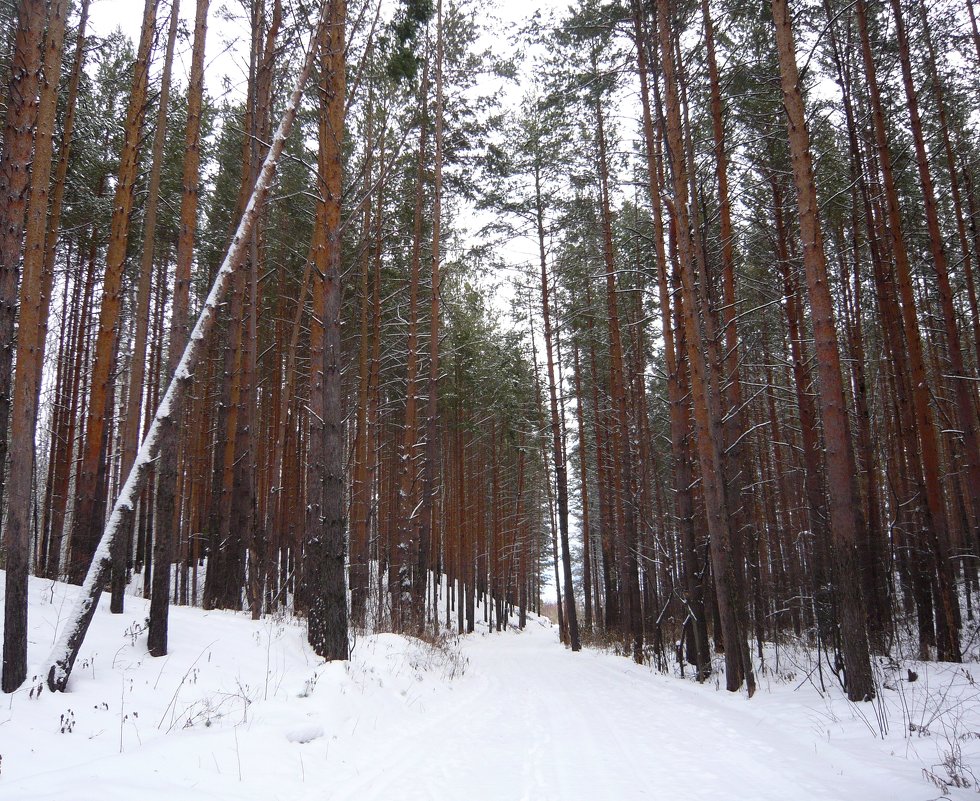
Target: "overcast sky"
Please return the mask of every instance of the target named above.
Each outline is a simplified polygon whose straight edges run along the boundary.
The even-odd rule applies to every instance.
[[[217,99],[224,93],[226,81],[232,93],[245,94],[249,41],[249,26],[244,14],[242,0],[211,0],[205,72],[206,88],[211,97]],[[572,0],[475,0],[480,23],[487,28],[479,49],[491,46],[498,55],[511,52],[507,30],[526,22],[535,12],[566,8]],[[90,8],[89,35],[104,37],[119,28],[137,45],[145,0],[93,0]],[[497,254],[508,266],[489,281],[498,288],[495,306],[504,314],[509,307],[513,291],[507,281],[518,277],[521,265],[537,258],[537,242],[520,237],[497,244]],[[489,221],[488,215],[471,208],[458,208],[454,219],[457,229],[465,229],[464,240],[473,245],[478,240],[477,231]],[[191,43],[188,37],[179,41],[175,55],[174,82],[176,87],[185,86],[189,71]],[[185,30],[193,31],[196,0],[181,0],[180,14]],[[517,105],[523,91],[519,84],[506,87],[507,101]],[[161,0],[158,12],[158,29],[166,25],[164,18],[169,12],[169,0]],[[159,70],[163,47],[158,47],[154,69]],[[283,23],[288,26],[292,22],[288,17]],[[396,0],[383,0],[392,5]]]
[[[240,0],[212,0],[209,16],[206,81],[209,93],[215,97],[221,92],[224,79],[228,78],[233,86],[244,86],[245,72],[248,56],[249,31]],[[136,43],[139,35],[144,5],[143,0],[92,0],[90,11],[89,33],[103,37],[119,27]],[[484,0],[480,8],[489,10],[484,19],[498,16],[502,23],[501,27],[525,21],[538,10],[568,6],[569,0]],[[182,83],[189,71],[190,42],[186,40],[179,44],[175,59],[175,82]],[[180,8],[180,15],[188,31],[192,31],[196,3],[192,0],[182,0]],[[169,10],[169,2],[162,0],[157,15],[166,15]],[[488,32],[489,36],[503,35],[503,30]],[[163,27],[163,21],[158,21],[158,27]]]

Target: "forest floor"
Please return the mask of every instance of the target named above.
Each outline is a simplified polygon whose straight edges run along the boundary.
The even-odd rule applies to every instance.
[[[556,629],[544,618],[531,618],[525,631],[488,632],[482,624],[474,635],[431,643],[389,634],[358,637],[349,664],[324,664],[306,647],[304,625],[285,617],[252,622],[246,615],[177,607],[171,610],[170,656],[154,660],[145,653],[147,602],[128,597],[125,615],[111,616],[104,597],[65,694],[51,694],[37,678],[0,702],[0,799],[79,801],[219,799],[312,801],[392,799],[556,801],[621,799],[895,801],[976,797],[971,763],[980,774],[980,690],[972,680],[977,665],[901,665],[888,672],[879,704],[852,705],[835,689],[821,693],[783,648],[778,669],[771,654],[755,698],[665,675],[597,649],[572,655],[559,644]],[[42,663],[78,589],[67,585],[31,580],[30,657],[32,666]],[[955,788],[953,776],[969,783],[969,789]],[[919,674],[916,682],[907,681],[910,666]]]

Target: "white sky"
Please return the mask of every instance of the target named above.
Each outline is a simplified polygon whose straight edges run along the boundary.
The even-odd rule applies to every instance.
[[[214,98],[220,93],[224,77],[228,77],[234,86],[243,85],[248,56],[249,31],[239,2],[225,0],[212,0],[209,14],[205,75],[207,90]],[[88,34],[102,37],[119,28],[131,39],[135,48],[138,41],[144,7],[144,0],[93,0],[90,10]],[[190,37],[179,42],[175,54],[174,81],[177,85],[185,84],[190,67]],[[184,0],[180,4],[180,16],[184,27],[189,33],[193,31],[196,0]],[[170,9],[168,0],[161,0],[158,10],[158,29],[164,29]],[[158,59],[162,56],[162,45],[154,57]]]
[[[206,84],[213,97],[220,92],[223,78],[227,76],[234,85],[243,84],[248,55],[248,27],[240,0],[211,0],[206,61]],[[119,27],[131,38],[135,45],[139,35],[144,5],[143,0],[92,0],[89,22],[89,34],[103,37]],[[538,10],[565,8],[570,0],[489,0],[485,5],[488,10],[487,17],[499,17],[504,24],[519,23],[528,19]],[[175,59],[175,82],[179,83],[189,70],[190,42],[185,40],[178,49]],[[179,14],[189,32],[193,30],[196,2],[192,0],[182,0]],[[161,0],[157,15],[164,16],[169,13],[169,0]]]
[[[245,90],[250,34],[242,0],[211,0],[209,15],[205,73],[206,89],[212,98],[220,98],[227,82],[231,92],[244,94]],[[475,49],[490,48],[499,55],[513,53],[513,46],[509,39],[511,32],[539,12],[545,17],[549,12],[566,9],[573,0],[483,0],[476,0],[478,20],[487,30]],[[497,255],[508,265],[489,280],[495,308],[505,322],[515,293],[512,282],[520,279],[521,266],[537,261],[537,242],[525,237],[519,237],[508,242],[498,244]],[[120,28],[137,45],[144,7],[144,0],[91,0],[88,35],[103,37]],[[191,42],[196,4],[195,0],[181,0],[179,13],[187,36],[178,40],[173,77],[175,94],[184,90],[190,65]],[[478,230],[489,221],[488,213],[478,213],[473,208],[458,208],[453,222],[456,229],[463,231],[463,241],[476,242]],[[505,104],[517,106],[525,90],[518,84],[506,84]],[[169,0],[159,0],[157,28],[164,31],[170,8]],[[159,70],[163,49],[162,43],[155,52],[154,73]],[[397,0],[382,0],[386,6],[394,6]],[[293,24],[288,15],[284,20],[285,28]]]
[[[243,10],[242,0],[211,0],[207,41],[205,78],[207,90],[213,99],[221,96],[226,81],[230,84],[232,93],[238,91],[244,95],[249,44],[249,26]],[[481,8],[487,8],[482,22],[488,29],[480,47],[491,47],[497,52],[509,52],[513,49],[507,39],[509,27],[524,23],[537,12],[562,9],[570,4],[571,0],[487,0]],[[144,6],[143,0],[92,0],[88,31],[90,35],[104,37],[119,28],[132,40],[135,48],[139,36]],[[175,55],[174,78],[175,91],[185,84],[190,64],[190,35],[179,41]],[[536,244],[513,242],[507,247],[507,262],[523,262],[536,257]],[[196,1],[183,0],[180,4],[180,17],[189,35],[193,30]],[[166,23],[164,18],[169,14],[169,0],[160,0],[157,28],[163,30]],[[515,104],[520,101],[521,89],[515,86],[508,94],[508,99]],[[162,56],[162,45],[155,54],[157,70]],[[478,224],[475,217],[467,227],[473,228]],[[393,5],[395,0],[382,0],[388,5]],[[291,21],[287,18],[283,23],[288,26]]]

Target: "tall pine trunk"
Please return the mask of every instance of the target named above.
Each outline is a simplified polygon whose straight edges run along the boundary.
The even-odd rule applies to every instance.
[[[234,269],[241,259],[262,204],[270,189],[277,164],[297,114],[304,89],[310,75],[326,19],[322,15],[312,35],[307,54],[257,180],[248,198],[228,251],[218,270],[214,282],[172,378],[155,412],[133,466],[114,505],[90,566],[76,605],[61,631],[47,663],[46,682],[51,691],[65,691],[75,661],[95,612],[110,565],[110,549],[114,538],[123,535],[122,525],[127,509],[133,508],[163,440],[174,435],[181,405],[195,369],[208,348],[208,339],[214,328],[220,303],[230,285]]]
[[[313,323],[311,327],[311,354],[310,441],[308,450],[307,513],[305,540],[305,600],[308,618],[308,639],[316,654],[328,660],[348,659],[348,618],[346,567],[346,530],[344,484],[344,415],[341,385],[341,339],[340,332],[341,288],[340,262],[341,254],[342,146],[345,125],[346,95],[345,55],[346,27],[346,0],[328,0],[328,23],[322,31],[321,55],[319,145],[320,198],[317,205],[314,260],[319,274],[313,285]]]
[[[197,218],[200,177],[201,118],[203,90],[203,74],[209,0],[197,0],[194,33],[188,89],[182,188],[169,343],[165,379],[171,380],[187,342],[189,323],[189,294]],[[148,650],[152,656],[164,656],[168,651],[169,579],[179,517],[175,514],[178,438],[174,436],[162,441],[157,466],[157,487],[155,499],[155,530],[153,540],[153,567],[148,639]]]
[[[129,471],[135,458],[140,432],[140,412],[143,398],[150,310],[150,300],[152,275],[155,258],[155,245],[163,155],[167,126],[172,66],[176,39],[179,8],[179,0],[172,0],[171,10],[158,104],[158,109],[151,156],[152,162],[147,190],[143,245],[138,283],[135,325],[125,417],[123,426],[120,471],[124,475]],[[124,596],[131,542],[118,538],[114,544],[110,610],[118,615],[123,612]],[[125,524],[130,541],[131,519]]]
[[[113,372],[119,341],[122,282],[130,231],[130,217],[133,211],[139,152],[147,95],[150,55],[153,42],[158,0],[146,0],[140,40],[125,121],[123,149],[116,181],[111,225],[91,380],[91,391],[77,483],[68,577],[73,583],[82,583],[93,557],[104,519],[105,483],[101,477],[105,460],[107,428],[111,416]]]
[[[33,162],[19,303],[20,315],[10,437],[11,463],[5,533],[6,555],[5,610],[2,688],[5,693],[14,691],[26,678],[27,636],[27,600],[35,458],[35,438],[39,392],[38,380],[44,356],[46,325],[40,318],[46,311],[42,296],[45,239],[54,128],[62,48],[68,4],[65,0],[56,0],[51,9],[44,55],[44,82],[37,111]],[[33,61],[40,40],[27,43]],[[0,420],[0,439],[6,441],[6,420]],[[16,106],[8,114],[18,117]],[[0,472],[6,467],[0,455]]]
[[[876,694],[871,670],[867,631],[867,621],[860,581],[859,562],[859,538],[867,535],[861,528],[855,481],[855,468],[841,372],[840,357],[813,171],[806,117],[797,64],[791,18],[787,0],[772,0],[784,106],[786,111],[790,150],[798,199],[798,210],[818,369],[818,398],[823,420],[830,519],[840,604],[841,635],[848,697],[853,701],[869,700]]]
[[[686,162],[680,111],[680,104],[667,1],[657,0],[657,23],[666,96],[667,143],[670,151],[674,193],[672,213],[676,230],[682,292],[681,296],[694,408],[694,427],[708,527],[710,554],[726,661],[726,686],[729,691],[737,691],[745,681],[750,695],[755,691],[754,676],[745,632],[740,624],[744,617],[744,600],[741,594],[740,566],[736,561],[731,525],[733,520],[725,488],[720,400],[710,386],[702,339],[695,282],[695,263],[688,207],[688,166]],[[700,308],[701,317],[711,313],[709,309]]]

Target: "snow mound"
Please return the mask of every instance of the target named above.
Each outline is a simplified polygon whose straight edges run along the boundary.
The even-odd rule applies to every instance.
[[[309,743],[324,736],[324,727],[314,724],[308,724],[308,725],[296,727],[286,732],[286,738],[289,742],[303,744]]]

